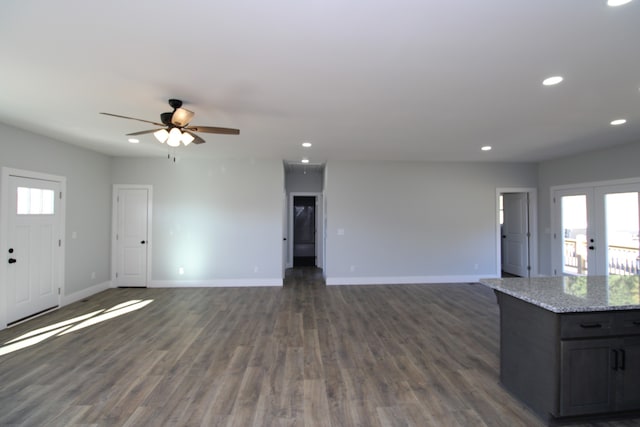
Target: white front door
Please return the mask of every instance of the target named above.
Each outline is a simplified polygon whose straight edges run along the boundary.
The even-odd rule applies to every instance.
[[[503,196],[504,220],[502,228],[503,261],[502,268],[504,272],[523,277],[529,277],[529,244],[528,193],[505,193]]]
[[[115,286],[147,287],[147,271],[149,240],[148,234],[150,190],[146,188],[118,188],[116,198],[117,209],[116,236],[116,251]]]
[[[7,268],[7,323],[11,323],[58,306],[62,257],[62,233],[61,182],[8,175],[8,189]]]

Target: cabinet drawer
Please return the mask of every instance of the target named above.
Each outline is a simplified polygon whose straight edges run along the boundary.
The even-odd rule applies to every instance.
[[[624,311],[616,313],[614,318],[615,322],[614,329],[615,327],[616,333],[623,335],[640,335],[640,311],[635,310],[633,311]]]
[[[560,327],[560,335],[562,339],[569,338],[596,337],[605,337],[611,335],[614,329],[614,316],[608,313],[598,313],[570,314],[561,316]]]

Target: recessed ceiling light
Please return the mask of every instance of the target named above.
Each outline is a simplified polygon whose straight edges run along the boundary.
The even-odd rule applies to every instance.
[[[561,76],[552,76],[543,80],[542,84],[546,86],[550,86],[558,84],[563,81],[563,77]]]
[[[312,146],[312,143],[310,142],[303,142],[302,145],[303,147],[308,148]]]
[[[614,126],[621,125],[626,123],[626,119],[617,119],[610,122],[610,124]]]
[[[492,150],[492,147],[490,146],[485,146],[481,147],[481,150],[484,151],[488,151]]]
[[[133,143],[139,143],[139,139],[134,138],[130,138],[129,137],[128,142]]]
[[[632,1],[633,0],[608,0],[607,3],[608,6],[614,7],[623,5],[628,3]]]
[[[309,159],[305,158],[304,157],[301,161],[301,162],[307,164],[305,163],[309,163]]]

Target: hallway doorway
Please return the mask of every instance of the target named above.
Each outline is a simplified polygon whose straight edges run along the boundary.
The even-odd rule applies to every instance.
[[[292,214],[293,222],[293,267],[316,267],[316,210],[317,200],[315,196],[293,196],[293,210]]]

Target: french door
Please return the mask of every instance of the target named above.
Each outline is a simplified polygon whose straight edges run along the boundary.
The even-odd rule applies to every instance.
[[[632,182],[557,189],[553,192],[554,224],[553,237],[554,241],[553,260],[552,264],[554,275],[640,275],[639,215],[640,207],[640,181]]]

